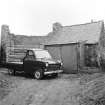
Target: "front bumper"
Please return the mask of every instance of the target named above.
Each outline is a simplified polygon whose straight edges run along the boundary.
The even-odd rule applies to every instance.
[[[55,71],[48,71],[44,72],[44,75],[52,74],[57,73],[62,73],[64,71],[62,70],[57,70]]]

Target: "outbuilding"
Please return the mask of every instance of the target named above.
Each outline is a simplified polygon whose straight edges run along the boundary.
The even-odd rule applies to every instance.
[[[104,36],[104,23],[103,21],[99,21],[97,22],[93,22],[84,24],[68,26],[62,26],[61,24],[57,23],[56,22],[53,26],[53,32],[51,32],[47,35],[50,36],[52,36],[50,40],[49,38],[49,42],[48,40],[45,45],[45,49],[46,49],[50,52],[53,57],[62,61],[63,62],[64,72],[66,73],[70,73],[79,71],[81,69],[88,67],[96,67],[98,66],[97,61],[97,56],[98,48],[101,35],[102,36]]]

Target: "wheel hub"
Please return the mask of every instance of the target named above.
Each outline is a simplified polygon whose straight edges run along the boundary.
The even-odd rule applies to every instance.
[[[8,70],[9,74],[12,74],[13,72],[14,71],[10,69]]]
[[[40,78],[40,72],[36,71],[38,72],[35,72],[35,76],[36,78]]]

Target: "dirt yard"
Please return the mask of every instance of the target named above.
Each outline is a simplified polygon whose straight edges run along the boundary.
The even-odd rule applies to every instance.
[[[103,104],[96,104],[96,100],[102,97],[102,94],[103,93],[98,90],[105,90],[104,88],[105,84],[105,82],[103,82],[101,83],[99,82],[103,80],[104,79],[99,79],[100,77],[103,78],[105,77],[103,73],[87,74],[68,74],[70,75],[65,74],[59,75],[59,77],[58,78],[54,78],[48,77],[43,80],[37,80],[33,79],[28,76],[24,76],[24,74],[18,74],[15,76],[9,76],[6,71],[5,69],[1,69],[0,74],[0,105],[105,105]],[[100,92],[101,95],[98,97],[96,97],[98,93],[98,91]],[[96,94],[93,90],[95,90],[97,91]],[[96,89],[97,87],[99,89],[97,90]],[[101,88],[98,87],[102,86],[101,87]]]

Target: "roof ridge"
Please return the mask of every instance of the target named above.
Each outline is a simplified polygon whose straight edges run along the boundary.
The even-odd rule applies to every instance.
[[[62,26],[65,27],[69,27],[78,26],[91,24],[96,23],[103,22],[103,20],[98,20],[100,21],[95,21],[86,23],[80,24],[76,24],[68,26]]]

